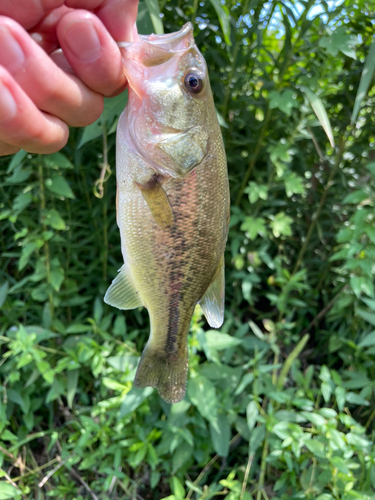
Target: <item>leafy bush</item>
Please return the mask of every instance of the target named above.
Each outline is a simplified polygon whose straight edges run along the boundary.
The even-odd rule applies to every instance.
[[[193,20],[197,42],[207,60],[227,152],[232,198],[232,216],[226,256],[226,320],[220,331],[209,330],[197,307],[189,336],[190,374],[186,399],[173,407],[163,402],[152,389],[136,390],[132,387],[136,366],[149,332],[147,314],[140,310],[122,313],[103,304],[103,296],[121,263],[120,242],[115,213],[114,152],[116,119],[126,103],[126,94],[107,101],[103,117],[85,130],[72,130],[70,141],[62,152],[44,157],[22,153],[0,160],[1,275],[0,280],[1,405],[0,410],[0,499],[183,499],[225,498],[229,500],[300,499],[332,500],[375,499],[374,393],[375,317],[374,277],[375,237],[375,187],[374,87],[373,2],[367,1],[335,3],[250,1],[190,3],[172,0],[159,2],[165,31],[174,31],[188,20]],[[152,1],[140,2],[139,31],[161,30],[160,18],[148,15],[148,6],[153,14],[157,5]],[[105,182],[96,180],[106,171]]]

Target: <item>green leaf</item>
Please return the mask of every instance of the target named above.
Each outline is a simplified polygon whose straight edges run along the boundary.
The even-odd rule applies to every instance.
[[[250,431],[255,427],[257,420],[259,412],[258,407],[255,401],[253,400],[252,402],[251,400],[247,406],[246,412],[247,420],[248,427]]]
[[[0,286],[0,310],[1,308],[5,302],[8,292],[9,285],[7,281]]]
[[[45,184],[48,190],[57,195],[65,198],[69,198],[73,199],[74,195],[68,183],[63,176],[57,174],[53,174],[51,178],[45,180]]]
[[[77,145],[77,149],[81,148],[83,145],[97,138],[103,134],[103,128],[101,119],[100,118],[93,123],[83,128],[82,135],[81,135]]]
[[[242,340],[224,333],[222,333],[216,330],[210,330],[206,332],[206,340],[208,347],[213,349],[220,350],[227,349],[231,347],[234,347],[242,343]]]
[[[210,433],[212,441],[215,451],[219,456],[224,457],[228,456],[229,449],[229,445],[231,432],[227,417],[225,414],[220,413],[217,418],[216,425],[212,425],[210,422]]]
[[[66,229],[66,225],[64,221],[57,210],[53,209],[50,209],[45,215],[44,224],[49,225],[53,228],[57,230],[64,230]]]
[[[360,316],[366,321],[372,325],[375,326],[375,313],[371,313],[367,311],[357,308],[356,310],[356,314]]]
[[[361,396],[353,392],[348,392],[346,396],[346,401],[349,403],[362,406],[370,406],[370,403],[365,399]]]
[[[291,116],[293,108],[300,106],[296,98],[295,94],[292,90],[288,89],[279,94],[277,91],[271,91],[269,94],[270,104],[270,108],[273,109],[277,108],[284,112],[287,116]]]
[[[335,393],[337,405],[340,411],[342,411],[343,410],[346,399],[346,391],[344,387],[339,386],[335,388]]]
[[[372,442],[369,440],[352,432],[348,432],[350,433],[346,434],[346,439],[348,443],[356,447],[361,448],[366,448],[372,445]]]
[[[329,119],[324,106],[320,98],[316,95],[309,89],[306,87],[302,86],[301,89],[307,97],[315,113],[327,136],[329,140],[332,147],[335,147],[335,143],[331,126]]]
[[[360,108],[369,88],[375,69],[375,42],[373,42],[370,47],[369,52],[366,58],[362,72],[360,81],[355,101],[351,118],[351,122],[352,126],[356,121],[359,113]]]
[[[263,424],[258,426],[253,429],[250,436],[249,447],[249,451],[251,454],[256,452],[261,445],[264,440],[265,436],[265,430],[266,432],[265,425]]]
[[[154,389],[150,387],[143,388],[145,389],[140,389],[132,388],[130,392],[126,396],[122,403],[120,411],[120,418],[132,412],[137,409],[148,396],[150,396]]]
[[[15,168],[19,166],[24,158],[26,157],[27,153],[27,152],[23,150],[19,150],[15,155],[14,154],[6,172],[8,174],[12,172]]]
[[[22,183],[28,180],[32,172],[31,168],[29,168],[21,169],[22,165],[18,165],[20,166],[16,168],[11,176],[7,178],[5,182],[8,184],[17,184]]]
[[[18,266],[18,268],[20,271],[27,265],[32,254],[37,248],[40,248],[39,243],[35,241],[27,243],[24,247],[23,247]]]
[[[370,163],[366,165],[366,169],[368,169],[372,175],[375,175],[375,162],[370,162]],[[375,47],[375,43],[372,45]],[[374,50],[375,53],[375,48]],[[375,57],[374,58],[375,60]],[[374,65],[375,67],[375,64]]]
[[[265,200],[267,200],[268,196],[268,189],[267,185],[260,185],[255,182],[250,182],[248,187],[244,190],[249,196],[249,200],[252,204],[256,202],[259,198]]]
[[[58,292],[64,280],[64,270],[61,268],[54,268],[51,270],[50,277],[50,282],[53,288]]]
[[[253,382],[254,378],[254,377],[253,373],[246,373],[243,377],[234,394],[234,395],[238,395],[241,394],[248,385]]]
[[[313,438],[309,440],[306,440],[304,444],[309,451],[315,456],[319,458],[326,458],[326,453],[324,444],[316,439]]]
[[[146,5],[150,15],[153,25],[156,34],[162,34],[164,33],[163,22],[160,16],[160,11],[159,4],[158,0],[145,0]]]
[[[185,490],[179,479],[175,476],[171,478],[171,488],[175,497],[178,499],[183,500],[185,497]]]
[[[373,331],[365,336],[359,343],[358,346],[360,348],[371,346],[375,346],[375,331]],[[1,288],[0,291],[1,293]]]
[[[323,417],[320,415],[316,413],[304,411],[302,411],[301,414],[306,420],[310,421],[310,422],[318,427],[320,427],[326,424],[327,420]]]
[[[227,7],[220,2],[220,0],[210,0],[215,10],[219,20],[224,36],[225,41],[228,46],[231,46],[230,33],[230,13]]]
[[[30,193],[20,193],[14,200],[13,205],[12,207],[13,211],[17,213],[17,215],[21,213],[24,209],[28,207],[32,201],[32,197]]]
[[[14,487],[14,486],[3,481],[0,481],[0,500],[7,500],[9,499],[14,500],[18,500],[21,496],[22,492],[18,489]]]
[[[139,33],[144,34],[151,34],[153,30],[153,26],[150,15],[148,9],[144,0],[140,0],[138,8],[137,23],[137,28]]]
[[[72,163],[70,161],[64,154],[60,152],[56,152],[45,157],[44,161],[45,161],[46,165],[55,168],[57,167],[65,169],[70,169],[74,168]]]
[[[327,402],[329,401],[331,396],[332,390],[330,383],[324,382],[322,382],[321,387],[321,391],[325,402]]]
[[[104,98],[104,109],[100,120],[106,124],[107,131],[111,127],[116,117],[119,117],[124,110],[128,100],[128,94],[127,90],[117,96],[112,98]]]
[[[294,194],[303,194],[305,193],[305,189],[303,183],[303,179],[299,176],[293,172],[287,172],[283,175],[282,180],[284,180],[286,193],[289,198]]]
[[[250,217],[252,216],[247,216],[241,226],[241,230],[246,232],[251,240],[254,240],[258,235],[263,236],[266,234],[265,221],[262,217],[256,218]]]
[[[183,445],[178,446],[176,450],[173,455],[172,462],[172,474],[174,474],[182,468],[188,461],[192,459],[193,453],[193,448],[187,443],[185,442],[181,444]]]
[[[356,190],[345,197],[342,203],[345,204],[358,204],[360,203],[367,198],[368,198],[368,195],[362,190]]]
[[[78,368],[73,370],[69,370],[67,374],[67,400],[69,408],[72,408],[74,397],[76,393],[78,385],[79,376],[79,372]]]
[[[189,379],[187,391],[189,399],[197,408],[201,415],[209,421],[213,422],[217,420],[217,407],[218,405],[215,387],[208,379],[202,376],[200,376]]]
[[[65,394],[65,389],[62,383],[56,378],[55,378],[52,384],[50,389],[47,394],[46,401],[47,404],[55,400],[60,396],[64,394]]]
[[[340,27],[333,32],[333,34],[327,37],[322,37],[319,41],[319,46],[326,49],[329,54],[333,56],[337,56],[339,52],[341,52],[351,58],[356,60],[355,46],[360,43],[357,36],[351,35],[346,33],[346,27]]]
[[[280,212],[274,217],[270,224],[273,233],[276,238],[283,236],[292,236],[291,224],[293,223],[293,219],[285,214],[284,212]]]

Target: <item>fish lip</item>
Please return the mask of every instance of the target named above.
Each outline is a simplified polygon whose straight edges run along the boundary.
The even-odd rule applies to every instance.
[[[176,32],[158,35],[153,34],[147,35],[138,35],[139,39],[139,42],[145,42],[161,47],[164,45],[168,45],[168,46],[177,44],[180,40],[184,39],[187,35],[193,35],[193,26],[191,22],[187,22],[180,30]],[[138,42],[132,42],[118,41],[117,44],[120,48],[125,48],[130,46]]]
[[[187,22],[180,30],[176,32],[158,35],[150,34],[152,35],[139,35],[140,40],[146,41],[155,45],[162,45],[167,42],[168,44],[177,42],[188,35],[193,33],[193,26],[191,22]]]

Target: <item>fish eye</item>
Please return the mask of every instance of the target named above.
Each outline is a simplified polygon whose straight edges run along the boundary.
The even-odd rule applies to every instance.
[[[198,75],[194,73],[188,73],[186,76],[184,81],[186,89],[191,93],[194,94],[200,93],[203,87],[203,82],[199,75]]]

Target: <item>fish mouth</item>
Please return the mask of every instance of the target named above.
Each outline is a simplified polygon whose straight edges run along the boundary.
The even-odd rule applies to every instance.
[[[178,32],[157,35],[153,34],[147,35],[138,35],[138,41],[130,42],[124,42],[120,41],[116,44],[121,48],[125,48],[129,47],[135,43],[145,42],[153,45],[168,51],[185,50],[189,48],[195,44],[193,34],[193,26],[191,22],[187,22]]]
[[[139,35],[140,41],[146,41],[155,45],[172,44],[177,43],[190,34],[191,36],[193,33],[193,27],[191,22],[188,22],[177,32],[159,35],[152,34],[150,35]]]

